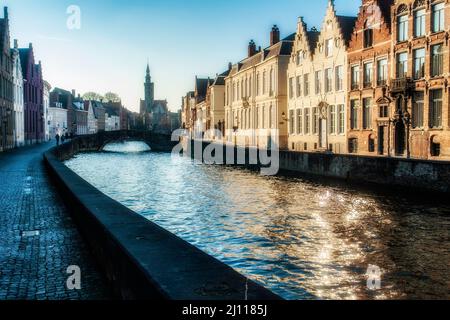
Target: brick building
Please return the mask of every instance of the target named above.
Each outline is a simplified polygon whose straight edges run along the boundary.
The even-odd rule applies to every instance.
[[[14,125],[15,127],[14,118],[14,100],[13,65],[13,59],[10,48],[10,44],[9,21],[7,8],[5,6],[4,11],[4,17],[0,21],[0,102],[0,151],[13,148],[14,146]]]
[[[387,90],[389,83],[389,75],[392,68],[390,56],[391,52],[391,27],[390,10],[393,0],[364,0],[360,9],[357,20],[348,49],[348,66],[347,70],[349,87],[347,108],[348,152],[364,155],[389,155],[391,142],[390,135],[392,124],[390,120],[391,114],[390,110],[392,101]]]
[[[397,0],[391,8],[392,32],[392,56],[394,68],[391,73],[390,93],[392,101],[392,128],[390,136],[393,141],[391,155],[424,159],[434,159],[439,160],[450,159],[449,96],[449,60],[450,4],[448,0],[436,0],[432,1],[418,0]]]
[[[22,69],[24,82],[24,98],[25,140],[27,144],[31,144],[43,141],[44,137],[44,115],[43,95],[44,87],[44,83],[42,77],[42,72],[41,63],[35,65],[35,58],[32,44],[30,44],[28,48],[19,49],[20,57],[22,65]]]

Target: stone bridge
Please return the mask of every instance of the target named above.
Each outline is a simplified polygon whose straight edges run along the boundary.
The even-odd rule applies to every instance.
[[[178,142],[176,141],[173,142],[170,135],[156,133],[149,131],[122,130],[120,131],[98,132],[97,134],[78,136],[70,141],[62,145],[56,150],[57,156],[60,160],[66,160],[78,152],[95,151],[101,151],[108,143],[124,141],[141,141],[146,143],[153,151],[170,152]]]

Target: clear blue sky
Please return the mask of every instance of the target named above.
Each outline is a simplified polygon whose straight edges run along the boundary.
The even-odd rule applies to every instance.
[[[225,70],[229,61],[236,62],[245,57],[248,41],[253,38],[262,47],[268,46],[270,29],[273,24],[279,25],[282,36],[295,32],[298,17],[303,16],[310,27],[315,26],[320,27],[324,16],[328,0],[229,0],[225,1],[201,0],[61,0],[9,0],[1,2],[10,8],[11,39],[18,38],[20,47],[26,47],[30,41],[34,44],[36,60],[42,60],[45,78],[51,85],[78,92],[95,91],[101,93],[112,91],[118,93],[127,107],[137,111],[139,100],[143,95],[143,85],[146,64],[148,58],[156,90],[155,99],[168,99],[170,110],[177,110],[181,105],[181,96],[193,89],[195,75],[210,77]],[[66,26],[67,17],[66,8],[71,5],[78,5],[81,10],[81,30],[69,30]],[[337,14],[356,15],[360,4],[359,0],[336,0]]]

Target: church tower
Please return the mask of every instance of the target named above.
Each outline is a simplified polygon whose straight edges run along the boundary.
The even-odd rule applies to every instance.
[[[154,102],[154,84],[151,80],[149,64],[147,64],[146,74],[144,86],[145,86],[145,106],[146,110],[145,110],[147,113],[151,113],[152,111],[153,106]]]

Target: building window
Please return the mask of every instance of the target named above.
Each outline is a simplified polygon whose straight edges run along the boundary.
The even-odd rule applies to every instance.
[[[358,66],[353,66],[351,69],[351,86],[352,90],[356,90],[359,89],[360,73],[360,67]]]
[[[372,98],[363,98],[363,129],[371,129],[372,127]]]
[[[289,98],[292,99],[293,99],[294,95],[294,91],[293,82],[294,79],[292,77],[290,78],[289,79]]]
[[[364,25],[364,48],[368,48],[373,46],[373,31],[372,26],[369,25],[368,21],[366,21]]]
[[[259,96],[261,92],[260,91],[260,74],[257,74],[256,77],[256,89],[257,93],[256,91],[257,96]]]
[[[398,41],[400,42],[407,41],[408,39],[408,16],[409,15],[405,14],[398,17],[398,24],[397,28],[398,32]]]
[[[336,134],[336,123],[337,117],[336,110],[336,106],[332,105],[334,106],[330,106],[330,133],[332,134]]]
[[[298,76],[296,78],[296,96],[299,97],[301,96],[301,78],[302,77]]]
[[[400,53],[397,55],[397,78],[406,78],[407,76],[408,68],[407,64],[408,56],[409,55],[406,52]]]
[[[289,113],[289,131],[291,135],[294,134],[295,130],[295,125],[294,110],[290,110]]]
[[[313,134],[318,134],[319,130],[319,109],[318,107],[314,107],[313,110],[313,122],[312,124]]]
[[[383,86],[387,85],[388,71],[388,63],[387,59],[382,59],[377,61],[377,85],[379,86]]]
[[[441,148],[440,143],[436,143],[433,141],[434,137],[433,137],[431,142],[430,145],[430,152],[432,157],[439,157],[440,155],[440,150]]]
[[[368,151],[371,153],[375,152],[375,140],[373,136],[374,135],[370,135],[368,139]]]
[[[433,45],[431,48],[431,75],[432,77],[439,76],[443,74],[443,45],[441,44],[436,44],[438,45]]]
[[[266,94],[266,86],[267,82],[266,75],[266,71],[263,72],[262,86],[263,88],[262,87],[263,93],[262,91],[263,95]]]
[[[359,104],[359,100],[351,100],[350,107],[351,111],[350,118],[351,125],[351,129],[354,130],[358,129],[358,114]]]
[[[442,89],[437,89],[439,90],[430,90],[430,128],[438,128],[442,127]]]
[[[302,134],[303,128],[303,110],[301,109],[297,109],[297,134]]]
[[[349,140],[348,147],[349,153],[357,153],[358,151],[358,139],[356,138],[350,138]]]
[[[334,42],[333,44],[333,39],[327,39],[325,42],[325,51],[326,57],[330,57],[333,53],[333,48]]]
[[[414,12],[414,36],[416,37],[420,37],[425,36],[425,21],[426,13],[425,9],[419,9]]]
[[[372,87],[373,81],[373,63],[365,63],[364,66],[364,77],[363,75],[364,81],[364,88],[368,88]]]
[[[274,95],[274,86],[275,80],[274,75],[274,71],[272,68],[270,71],[270,82],[269,91],[270,89],[269,95],[272,96]]]
[[[309,94],[310,85],[309,84],[309,74],[305,74],[304,77],[304,96],[308,96]]]
[[[379,108],[379,117],[381,118],[385,118],[389,117],[389,106],[387,105],[380,105]]]
[[[305,134],[310,134],[310,108],[305,108],[304,111],[305,112],[304,117],[305,124],[304,126],[305,130]]]
[[[418,49],[414,50],[414,79],[420,79],[424,77],[425,75],[425,48],[420,48],[422,49]]]
[[[322,91],[321,83],[322,77],[322,71],[316,71],[315,74],[315,92],[316,94],[320,94]]]
[[[444,30],[445,26],[445,13],[444,15],[445,4],[446,3],[442,2],[432,6],[432,31],[435,32],[439,32]]]
[[[424,118],[423,120],[424,112],[424,92],[420,91],[418,91],[414,93],[412,110],[412,127],[415,128],[422,128],[423,126]]]
[[[343,76],[344,78],[343,70],[343,66],[337,66],[335,69],[335,80],[336,78],[335,89],[336,91],[340,91],[343,90]]]
[[[332,70],[333,69],[329,68],[325,70],[325,90],[327,93],[332,91]]]
[[[338,105],[338,133],[340,134],[344,134],[345,132],[345,106],[343,105]]]
[[[296,60],[297,65],[300,65],[303,61],[303,55],[302,51],[298,51],[297,53]]]

